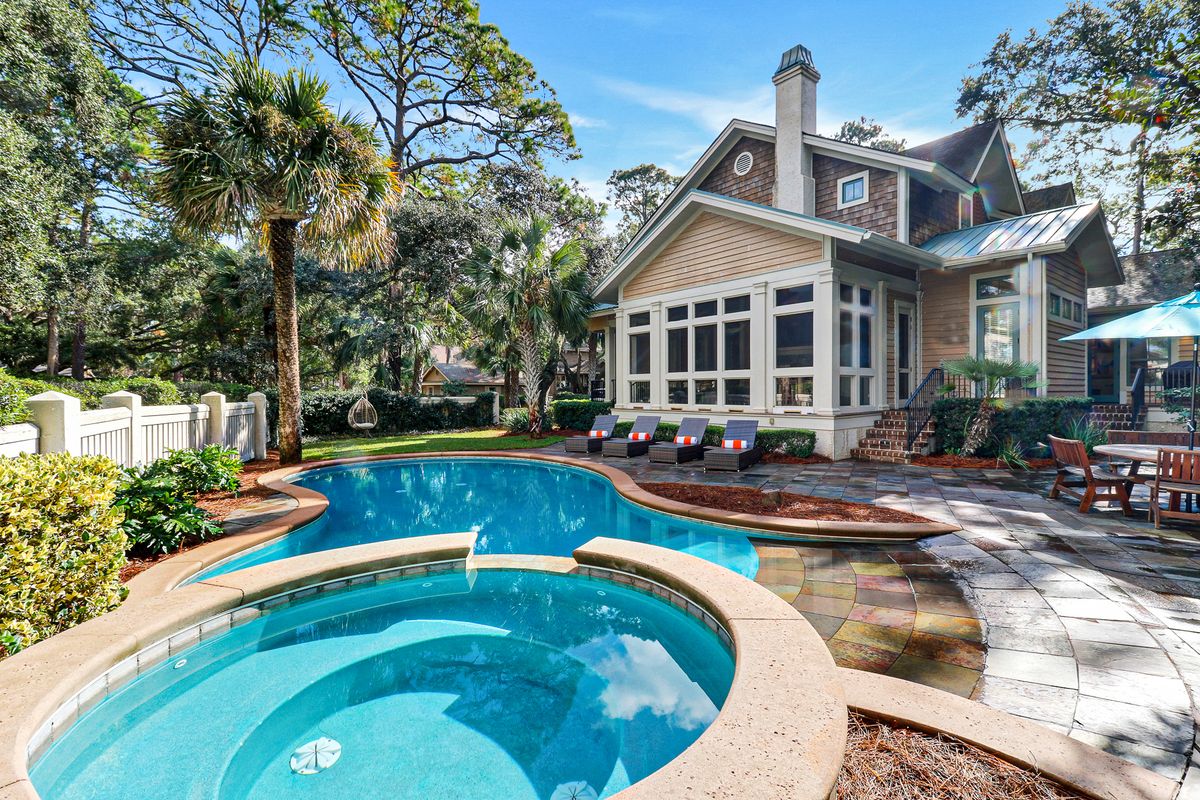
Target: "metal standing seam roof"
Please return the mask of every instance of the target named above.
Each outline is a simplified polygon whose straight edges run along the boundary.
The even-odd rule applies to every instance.
[[[1078,228],[1090,220],[1097,208],[1095,202],[1030,214],[971,227],[938,235],[923,243],[920,248],[948,260],[970,258],[1031,249],[1067,241]]]

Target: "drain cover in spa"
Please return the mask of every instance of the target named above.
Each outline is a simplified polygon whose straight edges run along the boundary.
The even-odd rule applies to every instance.
[[[301,775],[309,775],[318,773],[334,765],[340,757],[342,748],[339,742],[328,738],[322,737],[301,746],[294,751],[290,761],[291,771]]]

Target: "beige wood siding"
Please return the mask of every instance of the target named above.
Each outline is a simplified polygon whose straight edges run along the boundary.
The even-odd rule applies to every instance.
[[[1051,317],[1047,313],[1046,332],[1046,358],[1045,371],[1047,383],[1047,394],[1051,396],[1078,396],[1087,394],[1087,347],[1085,342],[1061,342],[1059,338],[1075,333],[1078,329]],[[1086,303],[1086,274],[1077,256],[1073,252],[1046,256],[1046,276],[1048,291],[1058,290],[1082,299]],[[1048,313],[1048,297],[1046,308]]]
[[[667,246],[623,286],[623,298],[629,300],[820,261],[822,257],[821,240],[783,232],[703,211]]]
[[[922,348],[922,368],[926,371],[945,362],[968,355],[970,340],[970,272],[965,270],[949,271],[928,270],[920,272],[920,280],[923,293],[920,324]]]

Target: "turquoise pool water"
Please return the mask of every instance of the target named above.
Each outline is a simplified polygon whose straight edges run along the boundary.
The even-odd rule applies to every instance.
[[[338,466],[301,473],[292,482],[321,493],[329,499],[329,509],[318,520],[274,542],[221,563],[193,578],[197,580],[300,554],[384,540],[441,533],[475,531],[477,554],[527,554],[569,556],[574,549],[597,535],[646,542],[696,555],[753,579],[758,567],[757,554],[746,536],[735,529],[701,523],[651,511],[621,498],[606,478],[586,470],[555,464],[499,458],[433,458]]]
[[[511,570],[407,578],[320,594],[264,612],[263,616],[186,650],[129,682],[78,720],[32,767],[32,783],[45,800],[349,800],[358,798],[544,800],[609,796],[665,765],[699,737],[724,703],[735,670],[732,655],[708,628],[665,601],[618,584],[585,577]],[[339,760],[316,774],[296,774],[291,761],[295,750],[323,736],[340,750]]]

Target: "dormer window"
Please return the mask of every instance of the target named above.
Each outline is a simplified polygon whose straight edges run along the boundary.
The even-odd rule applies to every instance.
[[[972,195],[965,194],[961,194],[959,200],[959,229],[970,227],[973,225],[973,212],[974,204]]]
[[[838,209],[853,207],[867,202],[869,196],[868,171],[863,171],[838,179],[837,184]]]

